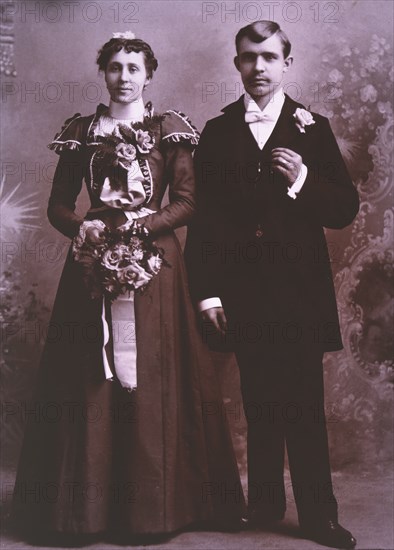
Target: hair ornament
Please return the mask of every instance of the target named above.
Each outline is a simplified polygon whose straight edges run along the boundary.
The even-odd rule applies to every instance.
[[[136,38],[134,33],[131,31],[127,31],[125,32],[118,32],[112,33],[112,38],[125,39],[132,40]]]

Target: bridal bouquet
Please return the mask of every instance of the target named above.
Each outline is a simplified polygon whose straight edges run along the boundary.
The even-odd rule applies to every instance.
[[[93,298],[97,298],[104,293],[113,301],[120,295],[131,291],[144,290],[154,276],[158,274],[163,264],[163,251],[156,246],[149,236],[148,230],[134,222],[123,226],[111,232],[101,220],[85,221],[80,228],[79,235],[74,238],[72,249],[74,258],[82,267],[84,280]]]

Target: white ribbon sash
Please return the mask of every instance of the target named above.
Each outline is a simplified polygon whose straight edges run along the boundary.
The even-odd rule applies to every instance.
[[[114,367],[117,378],[122,386],[130,391],[137,387],[137,361],[136,330],[134,300],[134,292],[130,291],[129,295],[120,295],[111,305],[111,315],[112,321],[111,325],[113,348]],[[109,330],[107,321],[105,317],[105,307],[103,303],[104,346],[103,351],[104,368],[106,379],[113,379],[113,374],[110,367],[105,347],[109,340]]]
[[[132,291],[124,295],[120,295],[111,305],[111,316],[112,320],[111,327],[112,335],[114,367],[116,376],[123,387],[131,391],[137,387],[137,352],[135,311],[134,300],[134,292]],[[102,321],[104,338],[102,352],[105,378],[113,380],[113,375],[108,358],[106,346],[110,339],[110,328],[106,317],[105,300],[103,297],[102,314]],[[129,220],[137,219],[156,212],[148,208],[142,207],[134,211],[123,211]]]

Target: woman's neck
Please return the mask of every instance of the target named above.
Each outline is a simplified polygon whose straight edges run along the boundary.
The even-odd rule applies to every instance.
[[[113,118],[123,120],[141,119],[142,120],[144,112],[144,105],[142,97],[137,100],[133,102],[129,103],[118,103],[110,100],[109,107],[109,115]]]

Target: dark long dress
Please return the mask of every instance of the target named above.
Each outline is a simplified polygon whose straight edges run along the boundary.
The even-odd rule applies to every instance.
[[[164,251],[169,267],[163,267],[144,292],[135,294],[138,388],[130,394],[116,381],[105,380],[102,356],[102,299],[91,299],[81,278],[80,266],[69,255],[61,279],[51,319],[51,330],[45,347],[33,405],[38,414],[29,415],[14,493],[15,515],[19,523],[37,530],[71,533],[96,533],[113,529],[139,534],[171,532],[194,522],[212,520],[231,523],[243,513],[243,498],[229,431],[222,413],[220,389],[208,353],[200,339],[188,291],[181,249],[173,229],[185,224],[193,213],[194,203],[192,150],[199,136],[184,115],[171,111],[154,128],[156,143],[147,158],[154,188],[148,207],[157,212],[146,217],[144,223]],[[52,142],[60,157],[49,203],[48,215],[54,226],[70,237],[75,237],[82,221],[74,212],[76,198],[80,191],[84,175],[95,212],[88,213],[88,218],[101,218],[108,226],[116,226],[126,221],[122,211],[102,209],[88,166],[96,147],[94,129],[105,107],[100,105],[95,115],[88,117],[74,116]],[[168,184],[170,204],[161,209],[160,204]]]

